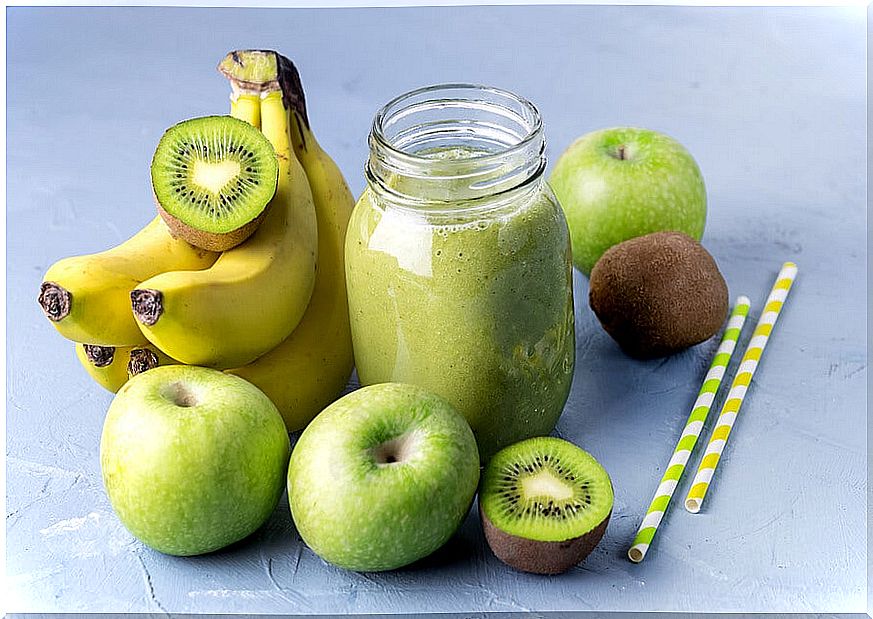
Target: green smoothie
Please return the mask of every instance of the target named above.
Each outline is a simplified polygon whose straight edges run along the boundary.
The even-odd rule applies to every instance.
[[[482,206],[462,202],[447,210],[444,203],[439,211],[398,206],[367,189],[355,207],[347,233],[346,264],[351,323],[357,370],[361,383],[400,382],[416,384],[440,394],[465,415],[475,433],[483,462],[503,446],[528,437],[548,434],[553,430],[568,396],[574,368],[575,355],[571,257],[568,230],[562,213],[544,182],[539,182]]]

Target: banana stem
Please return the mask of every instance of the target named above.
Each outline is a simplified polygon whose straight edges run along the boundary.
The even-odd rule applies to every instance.
[[[236,50],[228,54],[219,64],[218,70],[231,81],[235,91],[262,94],[278,90],[282,93],[284,108],[295,113],[308,129],[309,125],[304,92],[298,71],[291,60],[272,50]]]
[[[294,157],[291,145],[288,127],[289,121],[288,113],[283,104],[283,99],[280,91],[272,91],[261,95],[261,104],[262,131],[272,144],[279,158],[280,175],[289,173],[291,160],[290,158]]]
[[[312,151],[319,148],[314,136],[311,131],[307,122],[298,114],[296,110],[292,109],[290,113],[290,120],[289,125],[291,136],[291,141],[296,155],[300,158]]]
[[[243,120],[251,124],[257,128],[261,129],[260,106],[260,98],[257,94],[239,93],[235,92],[231,97],[231,116],[238,119]]]

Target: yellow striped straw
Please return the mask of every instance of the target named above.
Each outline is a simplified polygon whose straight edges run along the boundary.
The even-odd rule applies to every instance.
[[[737,299],[718,348],[704,379],[678,442],[645,516],[638,530],[632,545],[628,551],[628,558],[637,564],[644,559],[670,502],[676,487],[684,472],[686,464],[701,432],[734,350],[751,304],[747,297],[741,295]]]
[[[717,421],[691,487],[685,501],[685,508],[692,513],[699,512],[727,441],[747,391],[772,331],[797,274],[798,268],[792,261],[783,264],[769,295],[752,337],[747,347]]]

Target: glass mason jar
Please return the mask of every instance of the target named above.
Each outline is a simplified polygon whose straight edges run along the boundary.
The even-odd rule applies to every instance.
[[[506,90],[454,83],[420,89],[395,98],[377,113],[369,139],[370,154],[366,170],[368,186],[353,211],[346,238],[346,273],[355,359],[360,383],[402,382],[415,384],[441,395],[462,412],[474,430],[483,462],[506,444],[552,432],[568,397],[575,363],[575,344],[570,240],[564,215],[545,179],[544,135],[540,115],[531,103]]]

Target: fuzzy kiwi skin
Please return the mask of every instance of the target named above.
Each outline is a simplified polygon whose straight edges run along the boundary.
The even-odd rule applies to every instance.
[[[203,231],[188,225],[163,209],[155,197],[157,210],[166,224],[174,238],[181,239],[201,249],[217,252],[223,252],[240,244],[250,237],[257,229],[269,210],[272,201],[268,203],[257,217],[240,227],[227,233],[216,233]]]
[[[669,355],[709,339],[717,332],[726,319],[728,308],[728,289],[713,257],[693,238],[678,232],[658,232],[624,241],[607,250],[592,269],[589,285],[589,304],[604,328],[628,355],[642,360]]]
[[[586,558],[594,549],[603,537],[611,516],[611,511],[600,524],[581,536],[563,541],[541,541],[524,538],[505,532],[493,524],[479,504],[479,513],[486,539],[495,556],[508,565],[518,570],[531,573],[550,575],[563,573]]]

